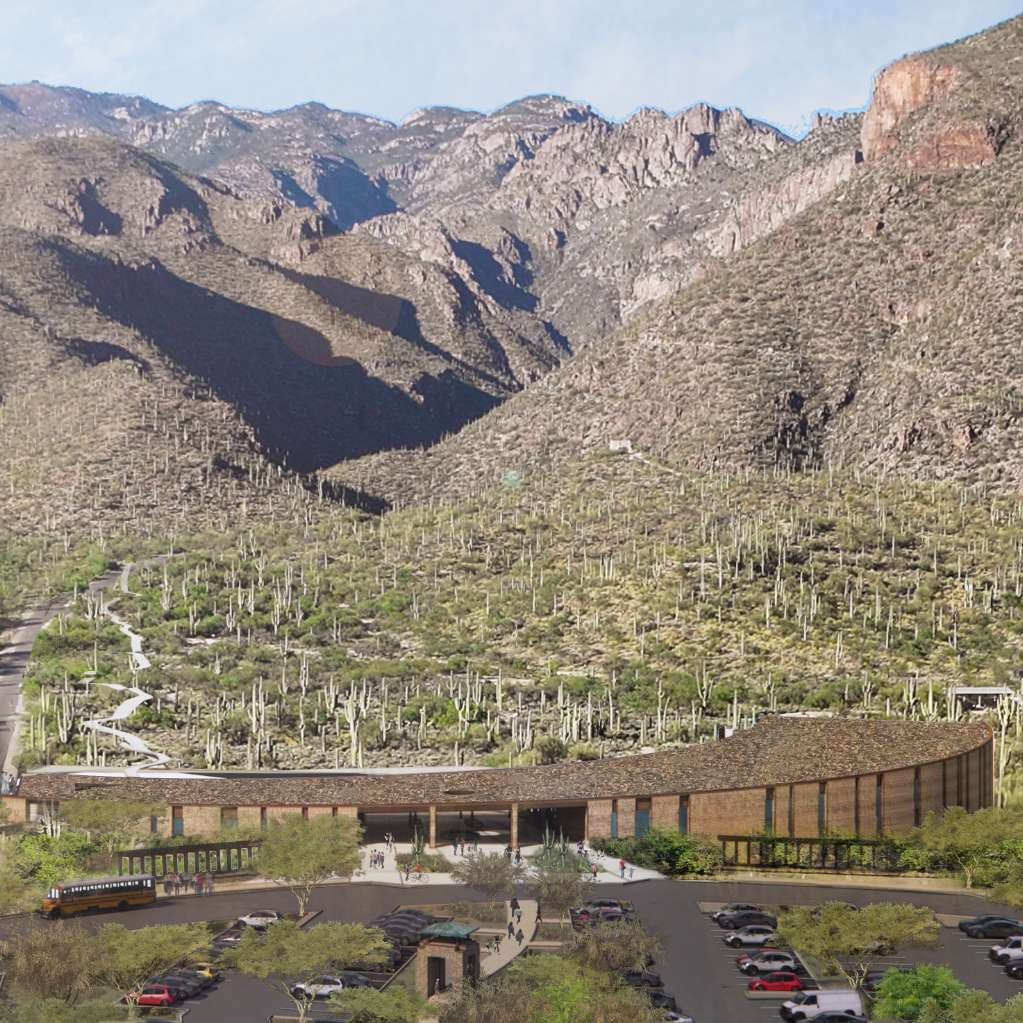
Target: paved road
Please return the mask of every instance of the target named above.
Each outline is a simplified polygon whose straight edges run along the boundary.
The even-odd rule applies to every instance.
[[[632,899],[645,926],[660,937],[664,947],[657,968],[679,1003],[701,1023],[764,1023],[778,1019],[778,1001],[747,1002],[743,993],[745,986],[734,966],[735,952],[722,945],[720,932],[699,909],[698,902],[748,901],[768,905],[798,905],[836,899],[858,904],[880,901],[913,902],[947,914],[962,915],[1009,910],[971,896],[762,883],[645,881],[629,885],[601,885],[600,895]],[[312,906],[323,911],[322,920],[367,921],[401,903],[430,903],[473,897],[461,886],[391,887],[355,884],[323,887],[314,894]],[[295,902],[285,891],[228,893],[203,899],[189,898],[164,901],[149,909],[91,918],[92,922],[117,921],[131,927],[160,922],[230,919],[256,907],[293,911]],[[231,974],[215,989],[189,1003],[188,1023],[264,1023],[271,1012],[286,1010],[286,999],[267,990],[260,982]],[[939,948],[925,952],[909,952],[891,957],[891,963],[929,961],[948,963],[964,983],[987,990],[1001,1000],[1023,989],[985,959],[989,942],[971,942],[953,928],[944,928]],[[8,921],[7,930],[18,925]]]
[[[20,689],[35,640],[41,629],[58,614],[69,607],[71,599],[70,595],[63,595],[39,602],[24,613],[13,633],[11,644],[0,649],[0,767],[4,766],[15,726]],[[94,591],[107,588],[122,578],[120,569],[109,572],[91,582],[89,588]]]

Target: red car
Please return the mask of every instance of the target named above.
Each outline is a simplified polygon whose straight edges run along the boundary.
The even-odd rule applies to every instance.
[[[789,992],[802,990],[803,984],[800,978],[790,971],[776,971],[757,977],[749,982],[747,990],[756,991],[774,991]]]
[[[125,998],[125,1003],[130,1001],[140,1006],[156,1006],[161,1007],[173,1005],[182,1000],[183,993],[178,989],[164,983],[151,983],[144,986],[140,993],[134,999],[130,996]]]

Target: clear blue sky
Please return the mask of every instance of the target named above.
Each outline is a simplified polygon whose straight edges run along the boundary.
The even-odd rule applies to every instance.
[[[1011,0],[383,0],[1,0],[0,81],[33,80],[143,95],[174,107],[205,98],[264,110],[312,100],[399,120],[420,105],[445,104],[488,110],[529,93],[554,92],[590,102],[605,115],[621,118],[643,104],[674,111],[700,100],[744,110],[798,133],[814,108],[858,108],[867,101],[872,73],[904,52],[927,48],[980,29],[1020,12]]]

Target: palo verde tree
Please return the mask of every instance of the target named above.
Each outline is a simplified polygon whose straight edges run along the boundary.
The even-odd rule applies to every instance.
[[[290,815],[270,826],[260,847],[258,868],[263,875],[277,884],[288,889],[297,900],[299,915],[305,914],[314,887],[335,876],[350,877],[361,862],[360,847],[362,829],[356,820],[346,817],[319,816],[308,820],[298,815]]]
[[[976,874],[1000,855],[1007,844],[1023,841],[1023,813],[996,808],[987,808],[970,812],[961,807],[950,807],[942,813],[929,812],[921,826],[913,832],[913,841],[916,847],[932,859],[960,870],[966,887],[972,887]]]
[[[8,980],[19,993],[31,997],[56,999],[68,1005],[75,1005],[93,986],[97,963],[95,938],[77,922],[58,921],[46,923],[36,920],[30,922],[11,937],[7,948]]]
[[[131,930],[120,924],[109,923],[102,926],[95,936],[96,979],[114,990],[128,1001],[129,1018],[137,1018],[137,1006],[134,999],[150,977],[166,970],[208,945],[211,936],[205,924],[199,923],[149,926]]]
[[[563,951],[567,957],[597,971],[618,975],[634,970],[644,970],[648,962],[659,957],[661,949],[659,940],[634,923],[618,921],[610,921],[578,931]]]
[[[592,892],[593,882],[589,872],[585,870],[581,858],[572,856],[561,860],[537,858],[533,866],[533,874],[529,883],[529,893],[539,904],[542,913],[555,915],[562,920],[571,907],[581,904]]]
[[[931,909],[907,904],[879,903],[857,908],[841,902],[828,902],[815,906],[797,907],[782,914],[777,931],[779,941],[819,961],[829,974],[842,976],[852,987],[860,988],[879,949],[901,946],[926,947],[937,943],[941,925]]]
[[[395,984],[384,990],[355,986],[329,998],[328,1005],[351,1015],[351,1023],[415,1023],[423,1017],[426,1007],[422,999],[404,987]]]
[[[516,886],[524,880],[526,873],[524,866],[501,854],[472,853],[461,858],[451,869],[451,875],[454,880],[478,891],[487,896],[492,907],[501,898],[511,898],[515,891]]]
[[[139,801],[116,799],[87,799],[66,801],[60,805],[60,815],[67,825],[85,833],[102,844],[109,855],[134,825],[159,813],[162,808],[155,804]]]
[[[380,930],[353,923],[329,923],[302,929],[296,922],[286,920],[273,925],[262,935],[251,929],[245,933],[237,946],[226,953],[224,959],[225,964],[260,980],[289,998],[294,1005],[298,1019],[303,1023],[308,1017],[310,998],[297,989],[296,985],[313,981],[318,975],[331,970],[384,963],[391,946]]]

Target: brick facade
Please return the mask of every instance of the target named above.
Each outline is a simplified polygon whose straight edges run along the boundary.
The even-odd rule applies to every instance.
[[[858,815],[858,836],[866,838],[877,837],[876,790],[877,776],[873,774],[858,776],[858,793],[857,797]]]
[[[668,795],[666,796],[656,796],[652,797],[651,816],[651,827],[667,830],[678,830],[680,797],[676,795]]]
[[[883,777],[883,832],[888,833],[908,832],[914,825],[915,818],[914,811],[914,767],[886,772]]]
[[[186,805],[182,807],[184,826],[184,834],[188,836],[219,833],[221,827],[221,806],[202,806]]]
[[[818,782],[792,785],[793,815],[793,832],[795,837],[813,837],[819,835],[818,812]]]
[[[611,834],[611,822],[612,800],[606,799],[602,800],[590,800],[587,805],[586,832],[587,839],[598,838],[608,838]]]
[[[943,781],[945,770],[944,763],[923,765],[920,769],[921,791],[920,808],[921,822],[929,812],[940,812],[943,808]]]
[[[713,838],[722,833],[742,834],[759,832],[763,828],[764,816],[764,788],[706,793],[695,793],[690,796],[689,809],[689,833]]]
[[[623,798],[614,801],[617,807],[617,831],[619,837],[635,836],[635,820],[636,798]]]
[[[850,834],[855,832],[856,783],[854,778],[833,779],[826,783],[826,801],[827,827],[829,831]]]

